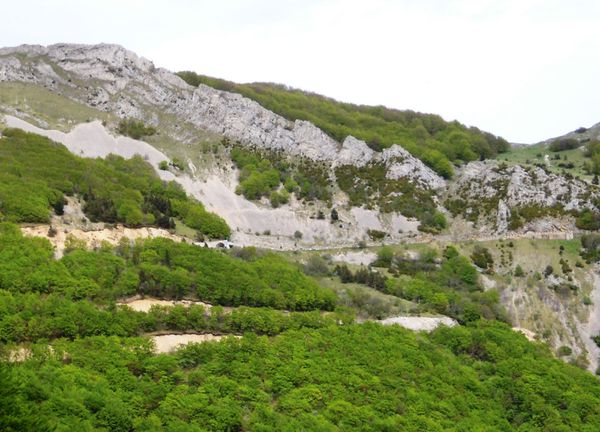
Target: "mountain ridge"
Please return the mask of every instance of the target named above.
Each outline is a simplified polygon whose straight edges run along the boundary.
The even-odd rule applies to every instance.
[[[115,111],[122,117],[144,118],[143,108],[139,106],[145,103],[163,106],[167,111],[182,117],[184,121],[241,142],[276,151],[281,150],[314,160],[343,164],[364,164],[376,158],[363,141],[349,138],[338,144],[309,122],[302,121],[290,122],[266,110],[256,103],[235,94],[224,92],[203,86],[193,91],[179,78],[165,69],[157,68],[149,61],[118,45],[80,45],[58,44],[46,48],[38,46],[22,46],[0,50],[0,56],[5,58],[0,63],[0,81],[11,81],[40,82],[45,86],[56,91],[58,84],[69,86],[69,82],[44,65],[43,55],[56,61],[62,69],[83,77],[101,80],[104,84],[97,87],[83,102],[91,106],[107,111]],[[135,90],[142,102],[138,103],[132,98],[122,97],[113,102],[110,98],[140,77],[140,71],[149,74],[140,80],[150,91],[140,88]],[[11,62],[6,56],[17,54],[38,57],[38,64],[26,69],[14,56]],[[421,181],[429,187],[439,184],[429,172],[424,172],[424,177],[408,175]],[[421,164],[416,167],[418,173],[427,169]],[[341,159],[336,158],[342,150]],[[190,104],[193,109],[185,109]]]

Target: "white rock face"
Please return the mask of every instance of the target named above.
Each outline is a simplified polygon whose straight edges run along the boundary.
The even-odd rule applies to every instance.
[[[64,93],[61,89],[70,88],[69,97],[100,110],[113,112],[122,117],[140,118],[150,123],[157,123],[146,107],[155,107],[201,129],[220,134],[242,144],[298,156],[325,163],[332,167],[344,165],[364,166],[370,163],[384,162],[389,169],[387,176],[392,179],[406,178],[425,188],[442,188],[445,182],[419,160],[397,145],[381,153],[374,152],[365,142],[349,136],[341,145],[308,121],[292,122],[264,108],[257,103],[238,94],[220,91],[204,85],[194,88],[175,75],[163,69],[155,68],[151,62],[117,45],[88,45],[58,44],[47,47],[26,45],[0,49],[0,81],[18,81],[39,84],[52,91]]]
[[[407,151],[398,145],[393,145],[389,148],[382,151],[381,158],[388,167],[387,178],[392,179],[409,178],[418,183],[424,187],[432,189],[438,189],[446,186],[445,180],[434,172],[421,161],[413,156]]]
[[[506,231],[512,208],[534,205],[546,208],[557,206],[562,206],[566,211],[588,209],[597,210],[594,202],[596,198],[600,197],[600,191],[598,187],[576,179],[571,179],[555,174],[545,172],[542,168],[534,167],[511,166],[504,168],[493,162],[471,162],[462,170],[455,183],[451,185],[449,195],[467,200],[467,206],[479,207],[484,201],[498,199],[496,218],[497,231],[501,233]]]
[[[570,180],[557,174],[547,173],[539,167],[525,168],[518,166],[513,166],[501,169],[494,162],[472,162],[467,165],[458,179],[455,188],[465,193],[468,198],[491,198],[501,193],[506,194],[504,199],[506,206],[512,207],[535,204],[545,207],[549,207],[559,204],[564,206],[566,210],[586,208],[590,206],[588,192],[592,191],[596,196],[599,191],[595,188],[590,190],[590,185],[582,181],[573,179]]]
[[[359,140],[352,136],[348,136],[342,144],[342,148],[336,158],[336,165],[355,165],[361,167],[367,164],[375,158],[375,151],[368,147],[364,141]]]
[[[502,233],[507,231],[508,227],[508,222],[511,214],[510,210],[503,200],[501,199],[498,204],[498,208],[497,212],[496,221],[497,232]]]

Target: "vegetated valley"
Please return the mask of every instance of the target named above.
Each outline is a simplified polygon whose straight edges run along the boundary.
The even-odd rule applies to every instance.
[[[600,353],[600,250],[599,127],[584,128],[530,147],[513,147],[500,137],[428,114],[346,104],[321,96],[270,84],[236,84],[188,72],[173,74],[116,45],[62,45],[0,49],[0,430],[7,431],[396,431],[600,431],[600,384],[596,375]]]

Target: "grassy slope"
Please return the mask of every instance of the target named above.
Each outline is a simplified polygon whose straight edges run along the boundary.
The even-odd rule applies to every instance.
[[[528,298],[528,302],[519,306],[523,312],[519,315],[520,326],[532,329],[544,339],[549,338],[552,333],[564,335],[564,331],[556,320],[556,311],[543,302],[539,290],[547,290],[545,280],[537,281],[533,277],[536,272],[542,274],[548,265],[552,266],[555,275],[566,277],[562,272],[560,262],[561,258],[568,262],[569,267],[573,270],[571,277],[582,286],[576,291],[558,291],[556,296],[570,316],[565,318],[577,317],[581,321],[586,321],[589,306],[584,305],[584,299],[590,295],[592,287],[589,277],[590,267],[584,264],[584,268],[575,267],[576,262],[583,262],[579,255],[580,243],[578,239],[570,240],[537,240],[523,239],[512,241],[513,247],[508,246],[512,242],[486,242],[481,245],[488,247],[492,253],[497,267],[497,274],[492,278],[504,289],[525,293]],[[510,276],[518,264],[525,270],[525,277],[516,277]],[[473,250],[474,244],[463,245],[464,252],[469,253]],[[564,253],[560,254],[560,246],[564,246]],[[513,258],[509,257],[510,252]]]
[[[28,121],[40,127],[68,132],[77,124],[87,122],[93,119],[99,119],[106,123],[109,128],[116,128],[119,119],[115,115],[89,107],[84,104],[76,102],[65,95],[59,95],[41,87],[31,84],[12,82],[0,83],[0,113],[13,114],[15,110]],[[145,107],[150,117],[154,117],[157,121],[158,134],[143,139],[172,159],[176,158],[184,162],[185,170],[188,169],[186,161],[190,160],[197,168],[210,168],[223,161],[223,147],[219,145],[221,137],[198,129],[172,116],[152,107]],[[175,139],[170,135],[181,137],[183,140]],[[173,125],[178,125],[177,130],[173,129]],[[71,96],[79,96],[74,92]]]
[[[435,241],[431,243],[403,244],[388,246],[397,253],[408,252],[421,253],[430,249],[436,250],[440,255],[448,243],[456,246],[463,255],[470,256],[476,246],[483,246],[489,249],[494,259],[495,267],[495,274],[486,276],[500,292],[506,306],[511,306],[513,297],[518,311],[514,324],[534,331],[541,340],[549,342],[563,341],[559,344],[583,346],[581,340],[572,340],[565,330],[565,324],[574,330],[574,317],[581,322],[586,322],[591,305],[585,305],[586,298],[591,297],[592,285],[590,277],[591,268],[579,256],[580,242],[578,238],[571,240],[542,240],[524,239],[508,241],[493,241],[481,242],[473,241],[454,243]],[[416,309],[414,304],[404,300],[402,304],[397,304],[392,296],[387,296],[369,288],[356,294],[362,311],[367,314],[370,309],[379,311],[386,310],[402,313],[410,313]],[[546,279],[536,280],[534,276],[536,272],[542,275],[547,265],[552,265],[555,275],[566,278],[561,269],[560,258],[567,261],[569,266],[573,271],[570,275],[579,286],[577,291],[548,289]],[[327,283],[339,294],[347,291],[346,295],[352,298],[354,287],[350,284],[341,284],[337,279]],[[299,254],[288,254],[288,258],[305,262],[311,254],[322,254],[322,251],[306,251]],[[554,300],[566,311],[564,324],[557,319],[558,312],[551,306]],[[514,277],[513,273],[517,265],[521,266],[525,273],[525,277]],[[367,248],[369,252],[377,252],[379,247]],[[582,269],[575,265],[578,261],[584,265]],[[355,271],[359,266],[349,265]],[[559,255],[561,245],[565,250]],[[374,308],[375,303],[383,308]],[[555,299],[547,302],[543,298]],[[572,357],[572,361],[580,361]]]
[[[59,95],[39,86],[17,82],[1,82],[0,87],[0,114],[2,110],[2,105],[13,108],[31,117],[33,121],[38,120],[45,122],[48,128],[67,132],[78,123],[83,123],[93,119],[99,119],[105,121],[113,121],[117,118],[112,114],[91,108],[71,100],[64,96]]]
[[[414,311],[418,310],[418,306],[412,302],[395,296],[385,294],[367,286],[355,283],[342,283],[338,277],[321,277],[316,280],[323,286],[332,289],[340,299],[340,303],[357,310],[358,318],[362,318],[381,319],[394,316],[403,315],[409,315]]]
[[[544,155],[549,155],[550,161],[548,168],[551,172],[558,173],[562,173],[566,172],[584,179],[590,179],[593,177],[586,174],[583,170],[583,164],[586,159],[583,154],[582,148],[575,149],[558,152],[551,152],[543,142],[538,144],[530,145],[511,149],[505,153],[495,156],[500,161],[504,161],[512,165],[532,165],[538,163],[544,163]],[[570,162],[574,163],[575,167],[565,169],[557,165],[562,162]],[[551,159],[557,154],[561,156],[561,160],[555,160]],[[568,160],[562,160],[566,156]]]

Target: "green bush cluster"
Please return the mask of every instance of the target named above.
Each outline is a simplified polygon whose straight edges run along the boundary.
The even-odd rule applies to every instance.
[[[255,153],[235,147],[230,152],[232,159],[240,170],[239,183],[236,193],[244,195],[247,199],[254,200],[260,199],[263,196],[267,196],[277,187],[281,184],[280,173],[272,165],[268,159],[262,159]]]
[[[481,269],[488,271],[493,271],[494,261],[492,256],[488,248],[480,246],[481,245],[476,245],[471,255],[471,259],[475,265]]]
[[[12,293],[0,290],[0,343],[30,343],[42,339],[54,340],[60,338],[74,339],[95,336],[112,336],[127,337],[138,336],[151,332],[177,332],[214,333],[221,334],[253,332],[259,334],[275,335],[290,329],[309,328],[317,328],[335,325],[342,319],[348,323],[348,315],[332,313],[326,315],[318,311],[288,313],[268,308],[240,307],[226,313],[222,307],[217,306],[207,309],[200,305],[165,307],[153,306],[148,313],[135,311],[126,307],[113,305],[103,308],[88,300],[74,300],[58,294],[45,295],[38,293]]]
[[[346,264],[341,265],[337,265],[333,271],[339,276],[342,283],[356,283],[365,285],[378,290],[379,291],[384,291],[387,278],[377,271],[367,268],[362,267],[354,272],[351,271]]]
[[[250,150],[237,147],[233,147],[230,152],[230,156],[240,171],[239,179],[240,183],[236,192],[244,195],[247,199],[256,200],[268,195],[273,208],[289,202],[290,194],[295,193],[299,199],[328,201],[331,197],[329,178],[326,169],[305,160],[294,163],[289,162],[274,152]]]
[[[580,147],[584,144],[578,140],[574,138],[558,138],[551,142],[549,146],[550,151],[557,152],[574,149]]]
[[[398,263],[396,272],[400,277],[389,279],[386,285],[386,292],[418,303],[421,310],[449,315],[463,323],[475,321],[481,318],[506,320],[505,313],[499,303],[499,294],[493,290],[484,292],[477,281],[477,271],[463,255],[450,258],[445,258],[440,268],[424,265],[418,261],[413,263]]]
[[[335,173],[338,185],[349,197],[349,201],[352,206],[361,206],[372,207],[376,205],[384,212],[399,212],[406,217],[419,219],[421,223],[419,229],[425,232],[438,233],[448,225],[445,216],[439,212],[433,199],[434,193],[419,187],[406,179],[394,180],[386,178],[386,167],[382,164],[371,164],[361,167],[349,165],[337,167]]]
[[[337,266],[334,272],[339,276],[342,283],[354,282],[364,284],[384,293],[415,302],[419,312],[431,312],[444,314],[452,317],[463,323],[474,321],[482,318],[491,319],[506,320],[506,315],[499,302],[499,294],[496,290],[483,291],[478,282],[478,272],[466,257],[460,255],[453,246],[446,249],[440,265],[435,250],[425,251],[416,259],[407,258],[400,254],[394,254],[391,248],[383,247],[379,252],[376,261],[371,265],[386,268],[393,277],[387,277],[380,273],[363,268],[353,272],[345,265]]]
[[[441,175],[448,178],[453,175],[453,162],[464,162],[491,157],[510,148],[507,141],[473,127],[469,128],[455,121],[447,122],[437,115],[391,109],[380,106],[366,106],[343,103],[315,94],[279,85],[266,83],[239,84],[200,75],[187,71],[178,73],[189,84],[194,86],[204,84],[218,89],[240,93],[246,97],[256,101],[266,108],[290,120],[306,120],[313,123],[339,142],[351,135],[363,140],[372,148],[379,151],[394,144],[399,144],[421,159]]]
[[[581,251],[581,255],[586,261],[591,262],[595,262],[600,261],[600,234],[593,233],[589,234],[584,234],[581,238],[581,244],[582,248]]]
[[[592,140],[586,143],[585,148],[584,154],[588,159],[584,164],[584,169],[588,174],[599,175],[600,173],[600,140]]]
[[[153,126],[146,126],[143,122],[134,119],[128,118],[127,119],[123,119],[119,122],[117,130],[121,135],[125,135],[138,140],[144,137],[155,135],[157,131]]]
[[[578,214],[575,221],[577,228],[585,230],[595,231],[600,229],[600,213],[587,209],[585,209]]]
[[[124,241],[114,250],[108,247],[98,251],[75,250],[58,261],[53,259],[53,252],[49,243],[39,238],[24,238],[16,226],[4,223],[0,228],[0,289],[17,292],[57,293],[73,299],[96,299],[105,301],[135,294],[148,295],[172,299],[192,298],[223,306],[266,306],[279,309],[298,310],[333,310],[336,298],[333,292],[318,285],[294,266],[275,254],[266,254],[251,261],[244,261],[218,251],[161,238],[139,241],[133,244]]]
[[[154,225],[166,228],[174,228],[174,217],[188,219],[194,228],[207,235],[217,238],[229,237],[229,228],[221,218],[214,214],[206,212],[200,203],[187,197],[182,188],[175,182],[162,182],[150,165],[138,156],[128,160],[113,154],[104,159],[88,159],[73,155],[63,146],[41,136],[14,129],[5,129],[0,144],[0,213],[5,220],[17,222],[49,223],[51,209],[61,215],[66,195],[78,195],[84,198],[84,212],[93,222],[123,223],[132,227]]]
[[[376,241],[380,241],[384,239],[387,235],[387,233],[383,231],[374,229],[367,229],[367,234],[372,240]]]
[[[172,206],[173,214],[184,222],[184,224],[211,238],[228,238],[231,234],[230,228],[222,218],[213,213],[206,211],[203,205],[200,202],[180,199],[178,200],[172,200]]]

